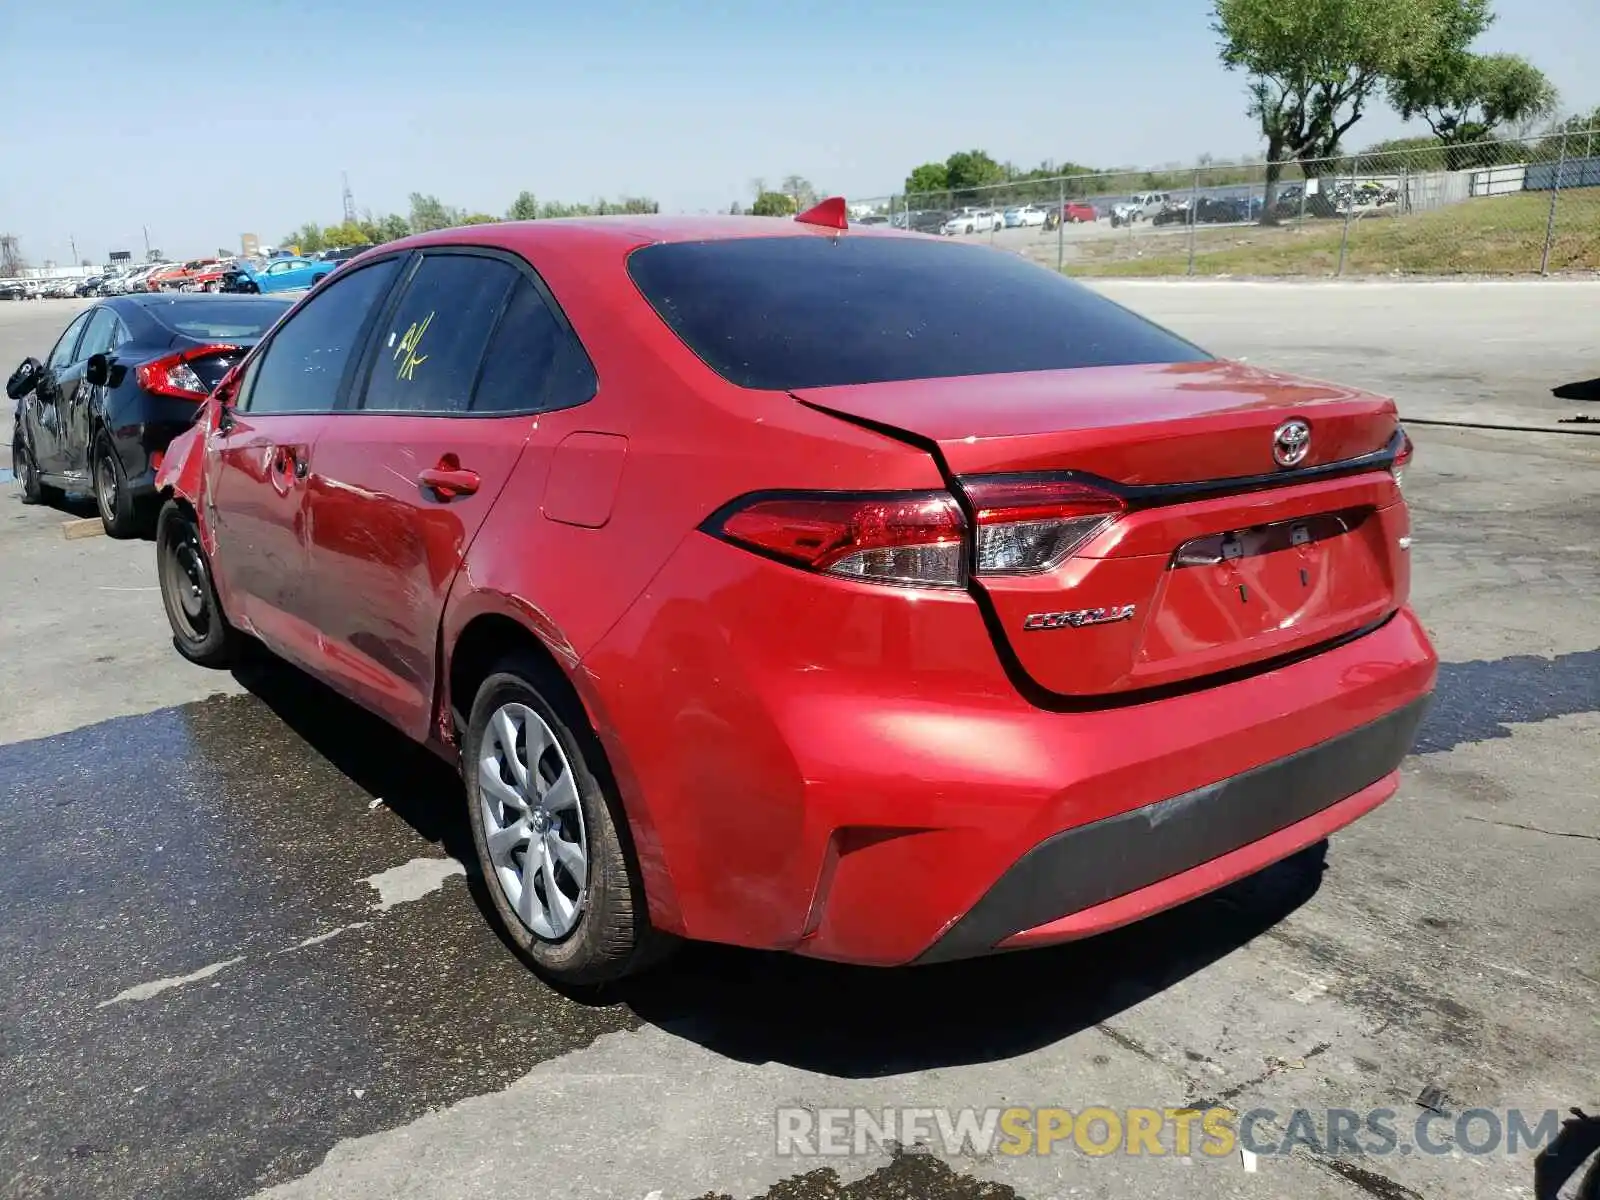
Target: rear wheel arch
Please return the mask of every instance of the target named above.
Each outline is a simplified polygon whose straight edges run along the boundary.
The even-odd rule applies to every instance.
[[[654,833],[637,826],[650,820],[619,785],[609,752],[604,744],[593,715],[570,676],[570,670],[540,636],[522,622],[501,612],[486,612],[469,619],[450,648],[445,673],[444,717],[462,738],[480,687],[496,672],[511,670],[523,675],[552,704],[580,740],[585,759],[599,783],[618,797],[626,819],[617,823],[623,850],[636,872],[641,870],[639,840],[654,841]],[[641,871],[653,923],[663,930],[675,929],[679,923],[677,906],[670,882],[651,870]]]
[[[530,667],[536,667],[540,677],[529,682],[550,687],[593,727],[590,715],[570,677],[544,641],[524,624],[502,613],[491,612],[478,615],[467,622],[455,639],[449,653],[446,698],[449,714],[459,725],[463,724],[479,688],[500,663],[511,657],[524,659]]]

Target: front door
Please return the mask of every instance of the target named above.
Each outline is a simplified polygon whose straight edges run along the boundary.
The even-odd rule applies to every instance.
[[[365,385],[353,396],[351,411],[333,416],[316,449],[310,491],[311,564],[319,623],[327,634],[326,661],[337,676],[335,685],[416,739],[427,737],[437,682],[438,637],[445,600],[469,547],[520,458],[538,413],[587,399],[594,387],[588,360],[526,267],[499,255],[456,251],[426,252],[370,343]]]
[[[34,391],[35,418],[32,427],[32,445],[36,467],[41,473],[54,477],[54,482],[63,482],[70,467],[66,434],[66,401],[81,375],[81,369],[75,370],[76,349],[91,318],[91,311],[86,311],[75,319],[57,341],[40,372]]]
[[[208,435],[206,491],[215,543],[212,564],[231,616],[281,655],[317,671],[319,636],[307,604],[305,498],[312,461],[320,436],[347,387],[370,323],[398,272],[400,259],[389,259],[353,273],[294,311],[252,359],[240,382],[236,402]]]

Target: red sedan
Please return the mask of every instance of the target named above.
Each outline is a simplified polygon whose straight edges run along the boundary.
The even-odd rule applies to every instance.
[[[1436,675],[1436,656],[1408,604],[1410,531],[1399,476],[1412,451],[1390,400],[1220,360],[1060,275],[1001,251],[885,229],[846,229],[841,201],[797,219],[624,217],[482,226],[426,234],[365,253],[300,302],[222,383],[164,463],[157,562],[177,649],[198,663],[222,664],[247,634],[461,765],[479,862],[505,930],[535,968],[570,982],[616,978],[682,936],[880,965],[931,962],[1082,937],[1172,906],[1313,844],[1390,797]]]
[[[1063,206],[1063,218],[1070,223],[1095,223],[1098,219],[1098,211],[1093,205],[1086,202],[1069,202]]]

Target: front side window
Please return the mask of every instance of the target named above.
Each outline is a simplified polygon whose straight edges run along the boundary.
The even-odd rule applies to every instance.
[[[71,365],[74,361],[74,351],[80,336],[91,318],[91,312],[84,312],[71,323],[53,348],[47,362],[48,367],[59,369]]]
[[[511,290],[521,277],[516,269],[500,259],[468,254],[434,254],[426,256],[411,278],[380,335],[362,407],[372,411],[427,414],[467,413],[483,355]]]
[[[402,260],[389,258],[327,283],[277,330],[260,355],[247,390],[241,389],[240,410],[256,413],[326,413],[337,406],[345,373],[360,342],[370,316],[388,292]]]

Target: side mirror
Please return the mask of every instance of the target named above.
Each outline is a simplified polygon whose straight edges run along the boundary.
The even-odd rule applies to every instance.
[[[90,356],[85,367],[85,381],[92,386],[106,386],[110,380],[112,361],[110,354],[98,353]]]
[[[43,368],[41,363],[35,358],[29,357],[24,359],[8,380],[6,386],[6,394],[10,400],[20,400],[34,389]]]

